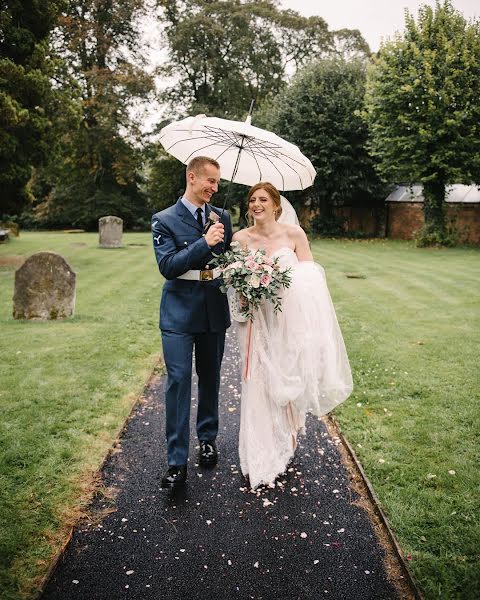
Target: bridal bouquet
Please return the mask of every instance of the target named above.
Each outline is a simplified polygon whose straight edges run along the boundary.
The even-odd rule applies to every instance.
[[[220,289],[226,294],[228,287],[238,295],[241,315],[247,319],[253,322],[255,311],[264,300],[268,300],[273,303],[274,312],[281,310],[281,298],[279,294],[282,288],[288,288],[291,283],[290,268],[282,269],[279,264],[279,257],[268,257],[263,249],[259,249],[254,252],[241,248],[239,242],[232,242],[231,249],[224,253],[215,257],[215,263],[222,272],[223,284]]]

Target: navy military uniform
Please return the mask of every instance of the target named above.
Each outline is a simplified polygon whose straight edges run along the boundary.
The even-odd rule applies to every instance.
[[[211,279],[212,272],[205,270],[213,258],[213,253],[218,254],[230,245],[232,234],[231,218],[227,212],[205,204],[205,215],[207,220],[212,210],[217,214],[224,226],[224,241],[213,248],[209,247],[203,236],[203,229],[181,199],[174,205],[152,216],[153,247],[160,272],[165,278],[160,308],[160,325],[164,358],[168,374],[166,394],[166,429],[168,466],[185,465],[188,460],[192,362],[194,348],[198,383],[197,437],[201,441],[214,441],[218,432],[218,396],[220,380],[220,369],[223,356],[226,329],[230,326],[230,317],[226,295],[220,291],[221,278]],[[200,277],[196,280],[181,278],[197,272]]]

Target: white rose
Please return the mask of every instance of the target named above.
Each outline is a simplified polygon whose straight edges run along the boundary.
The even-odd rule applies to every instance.
[[[260,278],[257,274],[253,274],[249,277],[248,282],[248,283],[251,287],[255,288],[258,288],[260,285]]]

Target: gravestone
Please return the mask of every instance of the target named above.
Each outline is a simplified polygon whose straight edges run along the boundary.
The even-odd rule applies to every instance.
[[[13,317],[17,319],[38,319],[45,320],[66,318],[73,315],[75,306],[76,282],[76,275],[62,256],[52,252],[39,252],[29,257],[15,273],[15,277]]]
[[[99,219],[99,244],[101,248],[118,248],[122,247],[123,220],[121,218],[114,216],[106,216]]]
[[[8,230],[10,234],[16,237],[19,237],[19,225],[16,223],[12,221],[0,221],[0,230]]]

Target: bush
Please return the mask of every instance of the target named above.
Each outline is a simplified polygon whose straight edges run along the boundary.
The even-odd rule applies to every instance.
[[[316,215],[311,222],[311,229],[312,233],[316,233],[326,237],[344,237],[346,234],[344,226],[344,220],[336,216],[324,217],[321,215]]]
[[[79,228],[93,231],[97,231],[99,218],[109,215],[114,215],[123,219],[124,230],[135,227],[141,230],[148,230],[150,218],[152,212],[148,205],[146,196],[140,193],[136,185],[120,186],[114,182],[103,182],[102,187],[98,187],[91,181],[75,182],[69,185],[59,186],[54,188],[44,201],[36,205],[31,212],[22,215],[23,225],[31,228],[52,229]]]
[[[459,236],[458,232],[450,228],[448,228],[443,231],[434,230],[424,227],[415,234],[416,246],[421,248],[428,247],[455,247],[458,243]]]

